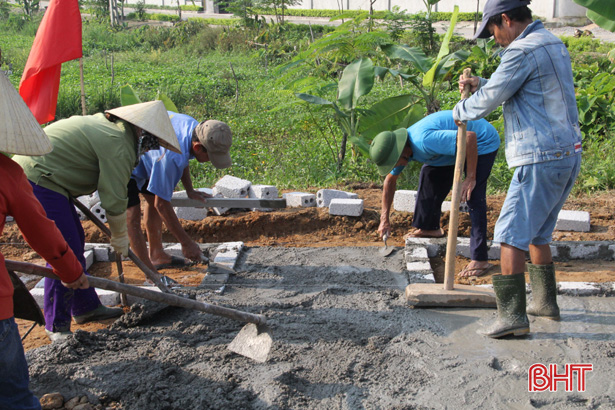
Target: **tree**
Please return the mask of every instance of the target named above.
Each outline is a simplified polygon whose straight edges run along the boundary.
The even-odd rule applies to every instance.
[[[285,19],[285,10],[287,10],[289,6],[293,6],[301,4],[302,0],[259,0],[259,6],[266,10],[270,10],[273,11],[276,17],[276,23],[284,23]]]
[[[22,8],[24,12],[27,16],[31,17],[33,13],[38,11],[40,5],[39,0],[17,0],[17,2]]]

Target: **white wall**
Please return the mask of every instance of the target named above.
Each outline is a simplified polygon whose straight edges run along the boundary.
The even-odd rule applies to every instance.
[[[555,18],[576,18],[585,16],[585,9],[577,4],[572,0],[534,0],[529,6],[533,13],[548,20]],[[369,10],[369,0],[303,0],[299,5],[292,7],[302,9],[340,9],[340,2],[345,10],[349,8],[355,10]],[[399,6],[401,10],[405,10],[409,13],[413,13],[425,11],[425,7],[422,0],[376,0],[374,7],[375,10],[390,10],[395,6]],[[452,12],[455,5],[460,5],[460,12],[475,12],[477,5],[476,0],[442,0],[434,6],[434,11],[448,12]],[[482,10],[487,0],[479,0],[479,9]]]
[[[547,20],[585,17],[585,8],[578,5],[572,0],[534,0],[530,6],[533,14]],[[300,4],[292,8],[305,9],[340,9],[341,4],[344,10],[350,9],[355,10],[369,10],[370,0],[303,0]],[[422,0],[377,0],[374,4],[374,10],[390,10],[395,6],[399,6],[401,10],[406,10],[407,14],[425,11],[425,7]],[[442,0],[434,6],[434,11],[452,12],[455,5],[460,5],[460,12],[475,12],[477,5],[476,0]],[[145,4],[173,6],[177,6],[177,0],[145,0]],[[203,4],[207,13],[215,12],[212,0],[195,0],[196,5]],[[481,12],[487,0],[479,0],[479,8]],[[191,0],[179,0],[181,4],[192,4]]]

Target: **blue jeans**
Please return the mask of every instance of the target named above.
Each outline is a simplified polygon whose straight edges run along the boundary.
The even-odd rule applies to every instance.
[[[495,228],[494,237],[494,242],[504,243],[527,252],[530,245],[545,245],[551,242],[558,215],[572,188],[580,170],[581,155],[579,154],[564,159],[520,166],[515,171],[508,192]]]
[[[13,317],[0,321],[0,409],[41,409],[39,401],[29,389],[29,374],[22,343],[19,335],[18,328]]]

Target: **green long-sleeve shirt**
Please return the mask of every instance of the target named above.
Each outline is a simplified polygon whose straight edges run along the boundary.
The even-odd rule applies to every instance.
[[[136,149],[136,139],[129,124],[121,120],[109,122],[102,113],[89,116],[75,116],[55,122],[44,129],[52,144],[54,151],[43,156],[14,156],[13,159],[21,165],[28,179],[36,184],[64,195],[76,197],[90,194],[97,189],[101,200],[101,205],[109,215],[119,215],[127,209],[127,185],[137,160]]]

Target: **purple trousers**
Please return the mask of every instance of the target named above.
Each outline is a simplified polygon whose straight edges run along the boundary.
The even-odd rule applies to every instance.
[[[54,332],[70,330],[71,316],[82,315],[95,309],[101,304],[94,288],[72,290],[62,285],[61,281],[45,278],[44,313],[46,324],[46,329]],[[33,188],[34,194],[42,205],[49,219],[53,220],[85,271],[85,260],[84,255],[85,235],[80,221],[73,204],[64,196],[56,192],[30,182]]]

